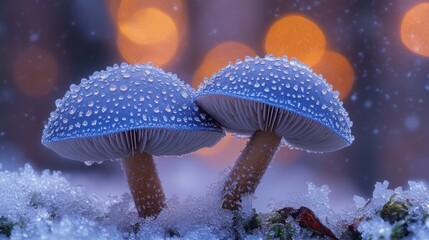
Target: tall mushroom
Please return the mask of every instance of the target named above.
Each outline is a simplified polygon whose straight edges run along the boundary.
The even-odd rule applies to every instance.
[[[200,110],[194,100],[195,92],[189,85],[185,85],[177,76],[150,65],[129,65],[124,63],[119,66],[108,67],[105,71],[96,72],[87,79],[82,79],[79,85],[72,84],[63,98],[56,101],[56,109],[51,113],[48,121],[43,130],[42,143],[63,157],[81,161],[102,161],[110,159],[122,159],[123,167],[140,217],[156,216],[161,210],[164,204],[164,195],[152,156],[169,155],[180,155],[189,153],[203,147],[212,146],[224,136],[224,132],[213,119]]]
[[[199,88],[199,92],[196,100],[198,105],[214,118],[228,131],[241,135],[251,135],[250,139],[227,177],[223,190],[223,208],[233,210],[239,209],[242,195],[253,194],[277,149],[282,139],[285,144],[293,147],[316,152],[325,152],[337,150],[351,144],[354,138],[351,134],[352,123],[338,96],[338,92],[331,91],[332,87],[320,76],[312,72],[310,68],[293,59],[289,62],[286,57],[278,58],[269,55],[264,58],[254,58],[246,57],[245,62],[238,60],[236,64],[227,66],[205,81]]]

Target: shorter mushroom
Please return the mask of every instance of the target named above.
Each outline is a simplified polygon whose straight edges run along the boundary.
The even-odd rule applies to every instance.
[[[204,147],[212,146],[224,136],[224,132],[213,119],[199,109],[194,100],[195,92],[189,85],[185,85],[177,76],[150,65],[129,65],[124,63],[119,66],[108,67],[105,71],[96,72],[87,79],[83,79],[79,85],[72,85],[63,98],[56,101],[56,109],[51,113],[48,121],[43,130],[42,143],[63,157],[81,161],[102,161],[110,159],[122,159],[123,166],[140,217],[157,216],[164,205],[164,195],[152,156],[171,155],[180,155],[192,152]]]
[[[289,62],[286,57],[278,58],[270,56],[253,58],[247,57],[244,62],[240,61],[233,65],[229,65],[216,73],[199,87],[199,93],[196,99],[198,105],[214,118],[228,131],[241,135],[251,135],[250,140],[227,177],[223,190],[223,208],[233,210],[239,209],[242,195],[253,194],[277,149],[283,138],[284,144],[309,151],[322,152],[333,151],[342,148],[351,144],[354,138],[351,134],[352,123],[338,96],[338,92],[333,92],[332,87],[320,76],[312,72],[310,68],[293,59]]]

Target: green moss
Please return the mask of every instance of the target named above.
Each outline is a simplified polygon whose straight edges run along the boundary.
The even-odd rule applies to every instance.
[[[390,235],[391,240],[398,240],[402,239],[410,234],[407,228],[408,227],[406,222],[403,220],[399,222],[397,222],[392,230],[391,237]]]
[[[407,201],[394,201],[396,194],[393,194],[390,198],[388,202],[384,205],[380,212],[380,216],[381,216],[383,220],[387,221],[392,224],[399,221],[404,220],[408,216],[410,207],[411,207],[409,202]]]
[[[295,232],[291,224],[287,223],[288,224],[276,223],[272,225],[271,226],[266,236],[266,239],[269,240],[277,239],[284,240],[292,240],[295,234]]]
[[[272,224],[279,223],[285,223],[286,217],[281,214],[277,212],[273,212],[271,213],[270,214],[270,215],[268,219],[268,222]]]
[[[387,221],[391,224],[394,224],[392,231],[391,238],[392,240],[401,239],[409,235],[408,226],[407,222],[411,220],[409,216],[409,212],[411,205],[409,201],[405,200],[406,201],[395,200],[397,194],[393,194],[390,198],[388,202],[384,205],[379,214],[383,220]]]
[[[253,213],[251,217],[246,221],[243,223],[243,227],[246,232],[247,233],[251,233],[256,229],[258,229],[262,227],[262,223],[261,219],[260,219],[258,214],[257,214],[255,209],[253,209]]]
[[[10,237],[11,235],[12,230],[15,225],[18,225],[7,218],[2,216],[0,218],[0,236],[3,235]]]

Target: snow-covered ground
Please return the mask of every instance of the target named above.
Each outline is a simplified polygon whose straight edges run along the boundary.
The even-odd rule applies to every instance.
[[[357,196],[353,199],[355,204],[339,211],[331,206],[329,197],[330,189],[326,186],[318,187],[309,182],[307,194],[290,194],[287,199],[278,199],[277,203],[269,205],[267,212],[259,213],[253,210],[253,196],[245,199],[242,213],[238,216],[220,208],[220,193],[222,178],[215,184],[211,185],[203,196],[180,199],[176,195],[167,199],[167,206],[156,219],[139,219],[130,195],[110,196],[106,199],[98,197],[83,187],[72,186],[61,173],[46,171],[38,173],[28,164],[18,171],[0,170],[0,239],[217,239],[360,239],[429,239],[429,190],[424,183],[410,182],[406,190],[401,188],[389,189],[388,182],[376,183],[372,199],[365,199]]]

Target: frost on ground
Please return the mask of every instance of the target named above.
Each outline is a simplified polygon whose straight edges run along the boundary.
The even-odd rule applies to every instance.
[[[326,185],[319,188],[309,183],[307,195],[293,195],[288,199],[271,206],[270,213],[255,213],[252,207],[252,197],[244,199],[242,215],[238,216],[220,208],[220,198],[221,182],[210,187],[203,197],[180,200],[176,197],[167,200],[167,206],[156,219],[139,219],[130,197],[127,193],[119,197],[112,196],[106,201],[98,198],[81,187],[71,186],[65,178],[58,172],[45,171],[40,174],[34,171],[28,164],[18,172],[0,171],[0,239],[241,239],[422,239],[429,239],[429,190],[424,183],[409,182],[409,189],[405,191],[401,188],[389,189],[387,182],[376,184],[372,199],[366,199],[354,196],[355,204],[341,212],[335,212],[329,205],[329,189]]]

